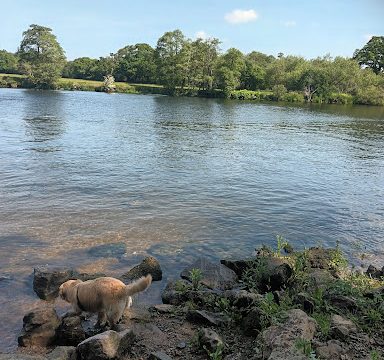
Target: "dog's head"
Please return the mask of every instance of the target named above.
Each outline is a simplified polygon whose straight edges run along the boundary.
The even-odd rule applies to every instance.
[[[73,298],[73,294],[75,286],[82,282],[81,280],[69,280],[60,285],[59,290],[59,294],[60,298],[68,302],[71,302],[71,298]]]

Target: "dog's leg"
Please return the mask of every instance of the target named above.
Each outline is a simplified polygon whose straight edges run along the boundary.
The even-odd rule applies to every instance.
[[[98,327],[102,328],[106,326],[107,321],[107,317],[105,311],[101,311],[99,312],[98,313],[98,319],[96,325],[96,327]]]
[[[115,328],[117,323],[119,322],[122,316],[126,306],[126,300],[122,301],[121,301],[114,305],[113,308],[111,308],[107,315],[109,323],[110,323],[111,329]]]

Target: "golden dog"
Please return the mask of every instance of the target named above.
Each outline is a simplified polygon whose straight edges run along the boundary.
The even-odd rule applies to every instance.
[[[71,304],[75,313],[79,315],[82,311],[94,313],[98,313],[98,318],[97,325],[105,326],[107,321],[112,329],[120,319],[126,307],[130,307],[132,303],[131,295],[143,291],[150,286],[152,279],[152,275],[147,275],[126,286],[121,280],[110,277],[102,277],[92,280],[85,281],[77,280],[69,280],[63,283],[59,289],[59,294],[61,298]]]

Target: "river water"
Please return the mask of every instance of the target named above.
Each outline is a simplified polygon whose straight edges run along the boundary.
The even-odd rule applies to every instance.
[[[379,107],[313,106],[279,105],[205,99],[79,92],[44,92],[24,90],[0,89],[0,352],[15,349],[24,313],[40,303],[32,289],[33,266],[44,264],[72,267],[85,271],[101,271],[117,276],[149,254],[160,259],[166,278],[177,277],[180,270],[198,256],[203,255],[213,259],[251,255],[254,248],[263,244],[274,245],[277,233],[284,236],[293,246],[300,249],[315,245],[335,246],[337,240],[350,259],[362,252],[383,255],[384,249],[384,109]],[[143,295],[143,301],[158,302],[164,281]]]

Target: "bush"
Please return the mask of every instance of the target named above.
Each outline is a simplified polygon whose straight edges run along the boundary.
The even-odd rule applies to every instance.
[[[281,101],[283,101],[286,94],[287,94],[287,90],[285,86],[281,84],[277,85],[276,85],[272,87],[273,96],[274,100]]]
[[[271,91],[259,90],[254,91],[250,90],[235,90],[230,93],[230,97],[231,99],[244,100],[273,100],[272,95],[273,95]]]
[[[328,101],[329,103],[346,104],[353,104],[353,100],[354,100],[352,95],[343,93],[332,93],[329,98]]]
[[[354,103],[358,104],[369,105],[384,105],[384,89],[379,87],[371,86],[368,87],[364,89],[359,90],[354,100]]]
[[[289,92],[284,95],[283,100],[289,102],[304,102],[304,97],[303,93],[297,92],[291,91],[293,92]]]

